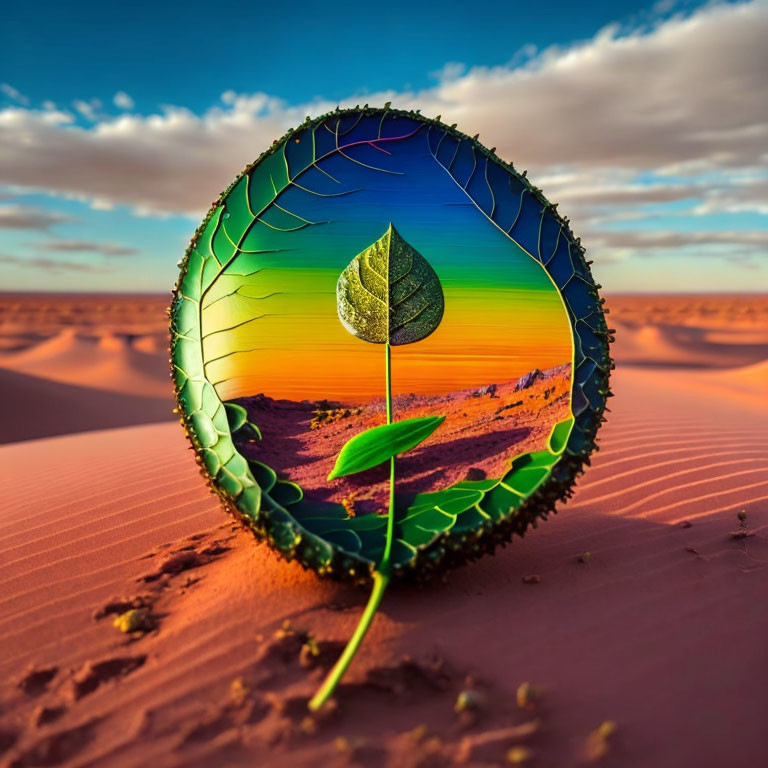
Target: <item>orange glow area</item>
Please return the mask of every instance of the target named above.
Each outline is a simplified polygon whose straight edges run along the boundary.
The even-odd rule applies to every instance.
[[[365,342],[348,333],[337,318],[335,292],[326,290],[326,280],[317,281],[321,292],[283,293],[266,298],[269,286],[254,287],[249,293],[258,299],[242,307],[245,323],[232,330],[211,333],[205,344],[208,378],[217,384],[217,391],[224,400],[261,393],[274,397],[299,401],[325,399],[356,403],[384,397],[384,346]],[[440,394],[513,380],[535,368],[546,369],[572,361],[571,332],[560,297],[553,291],[503,291],[445,284],[446,309],[442,324],[430,337],[415,344],[392,347],[393,393]],[[206,312],[205,334],[240,323],[223,312],[217,316],[215,305]]]

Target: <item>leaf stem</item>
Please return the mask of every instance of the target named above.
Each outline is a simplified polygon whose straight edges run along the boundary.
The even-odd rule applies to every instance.
[[[386,355],[385,360],[386,392],[386,410],[387,424],[391,424],[393,419],[392,412],[391,381],[391,346],[388,341],[385,346],[385,351]]]
[[[311,711],[318,711],[331,696],[345,673],[370,627],[390,579],[390,568],[389,563],[394,535],[395,489],[395,457],[390,458],[390,486],[388,519],[385,549],[377,570],[373,570],[373,588],[364,612],[350,640],[336,663],[317,692],[307,705]],[[392,424],[391,367],[391,344],[386,343],[386,408],[387,424]]]
[[[373,588],[366,607],[355,631],[345,649],[322,685],[308,705],[311,711],[317,711],[330,698],[356,653],[370,626],[376,613],[389,580],[388,576],[376,570],[373,574]]]
[[[394,535],[395,482],[395,456],[390,457],[390,481],[389,504],[388,518],[385,549],[379,567],[380,571],[389,573],[389,563]],[[392,407],[391,384],[391,347],[388,341],[385,346],[386,358],[385,373],[386,371],[386,406],[387,424],[391,424],[393,420]]]

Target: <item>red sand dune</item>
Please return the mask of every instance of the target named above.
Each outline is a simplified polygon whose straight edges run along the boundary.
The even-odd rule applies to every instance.
[[[764,295],[680,295],[665,296],[630,295],[609,297],[610,325],[617,330],[613,356],[626,365],[650,367],[729,368],[749,365],[768,359],[768,302]]]
[[[54,381],[121,393],[146,396],[167,396],[170,391],[170,381],[167,350],[148,352],[137,349],[125,338],[106,333],[99,336],[83,337],[72,329],[67,329],[44,341],[21,351],[0,354],[0,367],[45,378]]]
[[[162,311],[169,299],[155,296],[81,296],[33,294],[0,294],[0,443],[89,430],[171,420],[173,407],[167,348],[167,319]]]
[[[452,573],[445,584],[390,591],[338,697],[338,712],[321,721],[306,720],[305,703],[354,627],[367,595],[353,587],[322,581],[277,557],[232,523],[208,494],[177,424],[153,424],[0,445],[0,767],[66,766],[383,766],[502,765],[509,746],[524,746],[535,754],[531,765],[558,768],[593,762],[619,768],[754,768],[766,755],[768,596],[768,362],[758,354],[768,302],[690,298],[612,299],[611,325],[657,327],[658,333],[620,336],[611,413],[601,433],[601,447],[572,500],[540,528],[493,556]],[[3,434],[18,439],[59,432],[149,420],[151,402],[166,408],[167,399],[115,394],[116,382],[73,386],[8,369],[0,371]],[[114,354],[121,372],[127,349],[149,352],[161,331],[146,320],[146,305],[132,297],[121,304],[57,304],[48,298],[18,307],[0,323],[0,338],[9,354],[61,346],[62,323],[78,320],[82,338],[104,311],[106,336],[95,355]],[[456,715],[453,704],[462,689],[476,690],[485,700],[475,716]],[[146,631],[126,636],[111,624],[115,616],[133,607]],[[516,690],[526,680],[541,691],[531,709],[517,707]],[[618,731],[606,740],[593,733],[603,721],[615,721]],[[707,329],[704,335],[670,336],[667,327]],[[727,337],[734,348],[724,369],[721,342]],[[628,359],[621,338],[636,344]],[[746,509],[745,529],[735,516]]]
[[[0,444],[49,436],[162,421],[173,420],[173,403],[170,397],[152,397],[120,393],[56,382],[48,379],[0,369]]]
[[[618,369],[612,411],[601,435],[601,449],[570,503],[522,541],[450,575],[446,584],[391,591],[339,695],[339,712],[320,723],[305,719],[304,704],[355,625],[367,595],[351,587],[322,581],[277,557],[231,524],[204,487],[178,426],[161,424],[47,439],[1,447],[0,658],[0,743],[8,766],[57,765],[97,766],[320,765],[501,765],[510,744],[526,744],[540,766],[576,766],[603,754],[600,765],[633,768],[752,768],[765,760],[768,671],[764,660],[768,623],[768,439],[766,425],[765,364],[726,371]],[[132,639],[113,628],[111,612],[143,605],[155,629]],[[457,694],[468,686],[482,693],[486,703],[473,719],[453,712]],[[524,680],[541,690],[533,709],[519,709],[514,695]],[[619,727],[606,741],[590,733],[608,719]],[[745,537],[733,538],[741,508],[747,511]],[[522,582],[535,573],[540,583]]]
[[[123,417],[111,414],[104,397],[83,397],[79,412],[83,430],[166,419],[170,409],[159,409],[157,397],[171,402],[167,346],[167,296],[109,295],[0,294],[0,369],[81,388],[131,395]],[[610,324],[617,329],[617,341],[612,353],[622,364],[643,367],[706,369],[751,366],[768,359],[768,299],[764,296],[680,296],[616,296],[609,298]],[[27,429],[27,409],[17,409],[4,403],[4,422],[21,422],[0,432],[0,442],[23,438]],[[47,415],[34,421],[29,437],[59,434],[78,428],[67,420],[67,429],[60,429]],[[43,390],[41,381],[30,385]],[[61,400],[52,388],[52,398]]]

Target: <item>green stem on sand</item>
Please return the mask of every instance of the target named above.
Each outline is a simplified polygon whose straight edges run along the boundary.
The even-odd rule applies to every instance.
[[[358,625],[355,631],[343,652],[322,685],[308,705],[311,711],[318,711],[331,696],[357,651],[372,622],[390,578],[379,571],[374,571],[373,578],[373,588],[368,602]]]
[[[390,561],[394,530],[395,490],[395,457],[390,457],[390,486],[388,520],[385,547],[378,569],[373,571],[373,588],[362,616],[350,640],[336,663],[315,695],[310,701],[308,706],[311,711],[318,711],[332,695],[356,653],[370,627],[390,579]],[[391,367],[391,344],[386,343],[386,410],[387,424],[392,424]]]

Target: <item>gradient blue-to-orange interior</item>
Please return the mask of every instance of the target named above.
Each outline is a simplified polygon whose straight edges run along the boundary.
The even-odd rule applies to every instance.
[[[513,380],[534,368],[546,369],[572,360],[571,331],[560,296],[542,267],[507,235],[490,222],[431,155],[424,131],[408,138],[363,146],[325,160],[321,171],[313,168],[266,210],[239,245],[243,251],[209,290],[203,305],[203,333],[207,375],[224,400],[262,392],[275,398],[360,402],[383,396],[384,348],[357,339],[344,329],[337,316],[335,288],[339,275],[354,256],[383,235],[391,221],[404,239],[426,258],[440,277],[445,297],[445,313],[440,327],[422,342],[393,348],[393,393],[439,394]],[[277,153],[264,161],[230,193],[226,215],[215,238],[233,240],[249,216],[268,200],[277,174],[285,174],[286,157]],[[244,198],[246,182],[250,211],[235,201]]]

